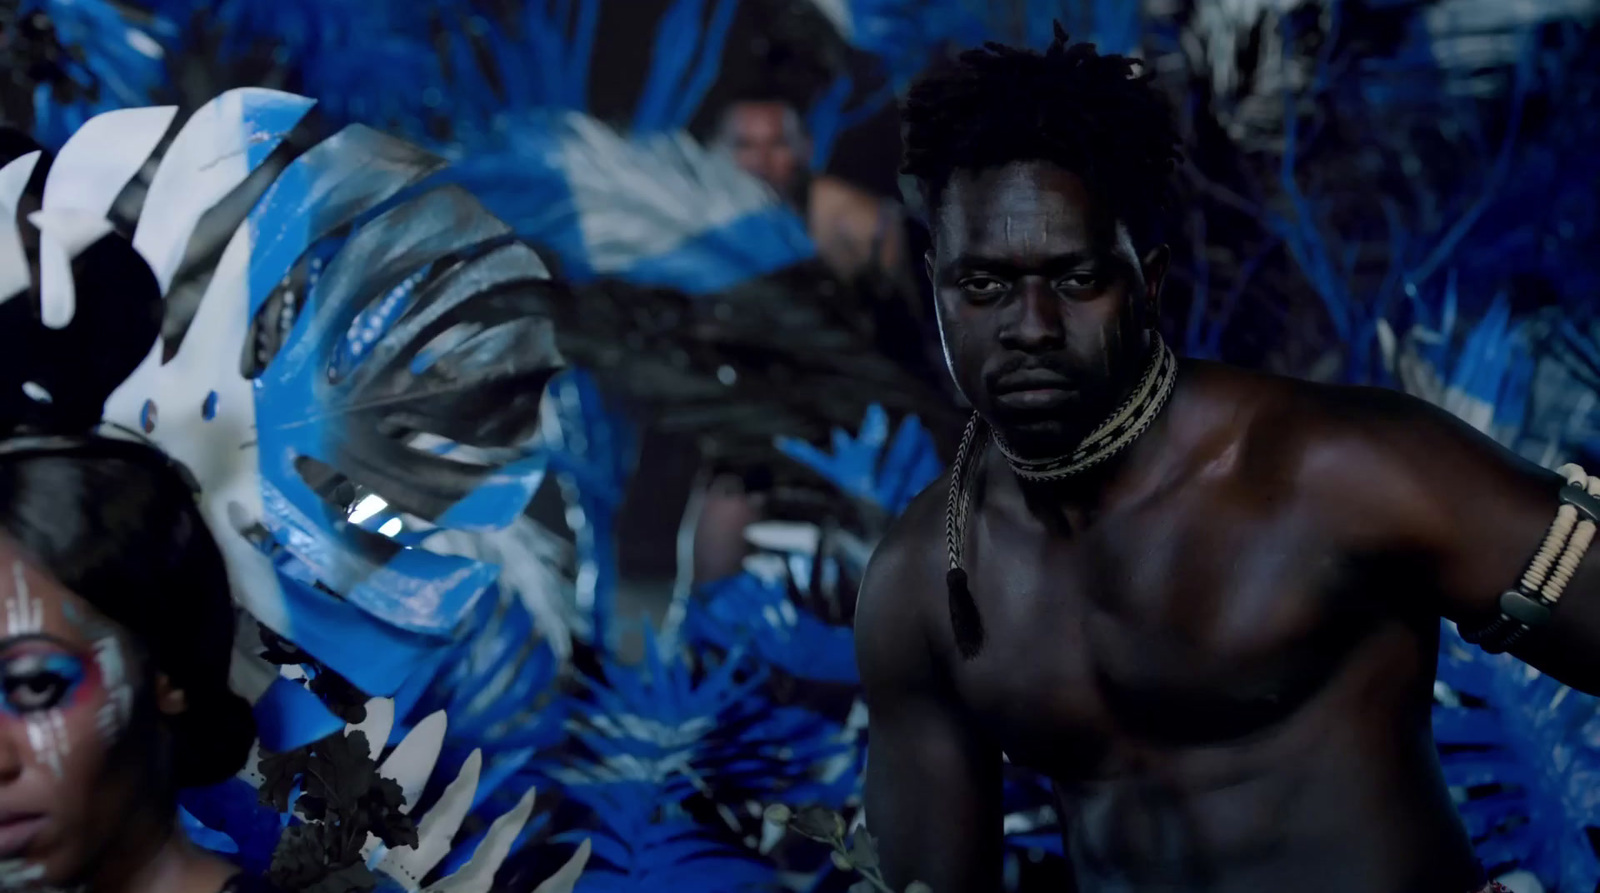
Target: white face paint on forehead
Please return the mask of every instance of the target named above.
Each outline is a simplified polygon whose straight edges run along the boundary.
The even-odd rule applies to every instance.
[[[31,595],[27,582],[25,565],[20,561],[12,561],[13,589],[5,601],[4,612],[5,627],[3,634],[8,637],[37,634],[43,631],[43,602]]]

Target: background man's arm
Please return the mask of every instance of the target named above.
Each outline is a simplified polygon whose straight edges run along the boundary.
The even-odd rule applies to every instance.
[[[1001,753],[963,713],[934,654],[919,605],[928,593],[909,590],[923,574],[905,573],[909,555],[887,540],[873,559],[862,588],[856,619],[857,655],[869,710],[869,741],[865,801],[868,830],[879,840],[884,877],[898,892],[915,879],[929,884],[935,893],[992,893],[1000,884],[1002,839]]]
[[[1430,559],[1441,599],[1438,609],[1442,615],[1471,628],[1499,616],[1499,594],[1515,586],[1543,541],[1559,507],[1559,491],[1564,482],[1552,472],[1521,459],[1441,409],[1400,395],[1386,395],[1364,402],[1361,442],[1341,464],[1371,514],[1370,522],[1406,548],[1417,548]],[[1552,620],[1513,651],[1517,656],[1561,682],[1591,694],[1600,694],[1600,540],[1598,536],[1555,608]],[[1600,474],[1600,464],[1586,470]]]

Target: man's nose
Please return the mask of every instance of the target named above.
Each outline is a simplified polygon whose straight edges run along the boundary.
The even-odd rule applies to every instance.
[[[1000,332],[1001,345],[1007,349],[1031,353],[1043,353],[1060,349],[1064,344],[1065,337],[1060,299],[1042,278],[1028,277],[1016,284],[1016,298],[1012,310],[1012,316]]]

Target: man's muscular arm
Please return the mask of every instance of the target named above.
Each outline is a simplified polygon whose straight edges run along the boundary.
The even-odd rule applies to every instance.
[[[1400,394],[1363,391],[1354,441],[1338,438],[1337,481],[1358,497],[1346,500],[1345,509],[1369,514],[1368,523],[1396,549],[1421,553],[1437,587],[1439,613],[1471,628],[1499,616],[1499,594],[1515,586],[1543,541],[1559,507],[1560,477],[1521,459],[1444,410]],[[1600,545],[1598,541],[1588,552],[1554,610],[1551,622],[1526,637],[1513,653],[1540,670],[1581,691],[1600,695]]]
[[[942,590],[929,592],[929,573],[916,567],[915,547],[892,533],[876,551],[861,589],[856,618],[856,651],[869,711],[869,741],[865,801],[868,829],[878,838],[885,879],[899,892],[915,879],[929,884],[935,893],[990,893],[1000,884],[1002,835],[1001,754],[965,716],[950,688],[942,662],[936,657],[926,620],[930,603],[944,604]]]

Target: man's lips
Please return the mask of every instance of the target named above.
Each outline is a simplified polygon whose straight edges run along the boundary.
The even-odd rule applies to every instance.
[[[25,852],[40,832],[44,830],[47,820],[45,816],[37,814],[12,814],[0,813],[0,859],[13,858]]]
[[[992,390],[996,395],[1040,390],[1049,390],[1071,392],[1075,390],[1071,380],[1054,372],[1042,369],[1018,371],[1001,376],[996,380]]]
[[[992,389],[995,399],[1002,404],[1021,409],[1047,409],[1067,403],[1077,392],[1071,380],[1047,370],[1024,370],[1003,376],[997,379]]]

